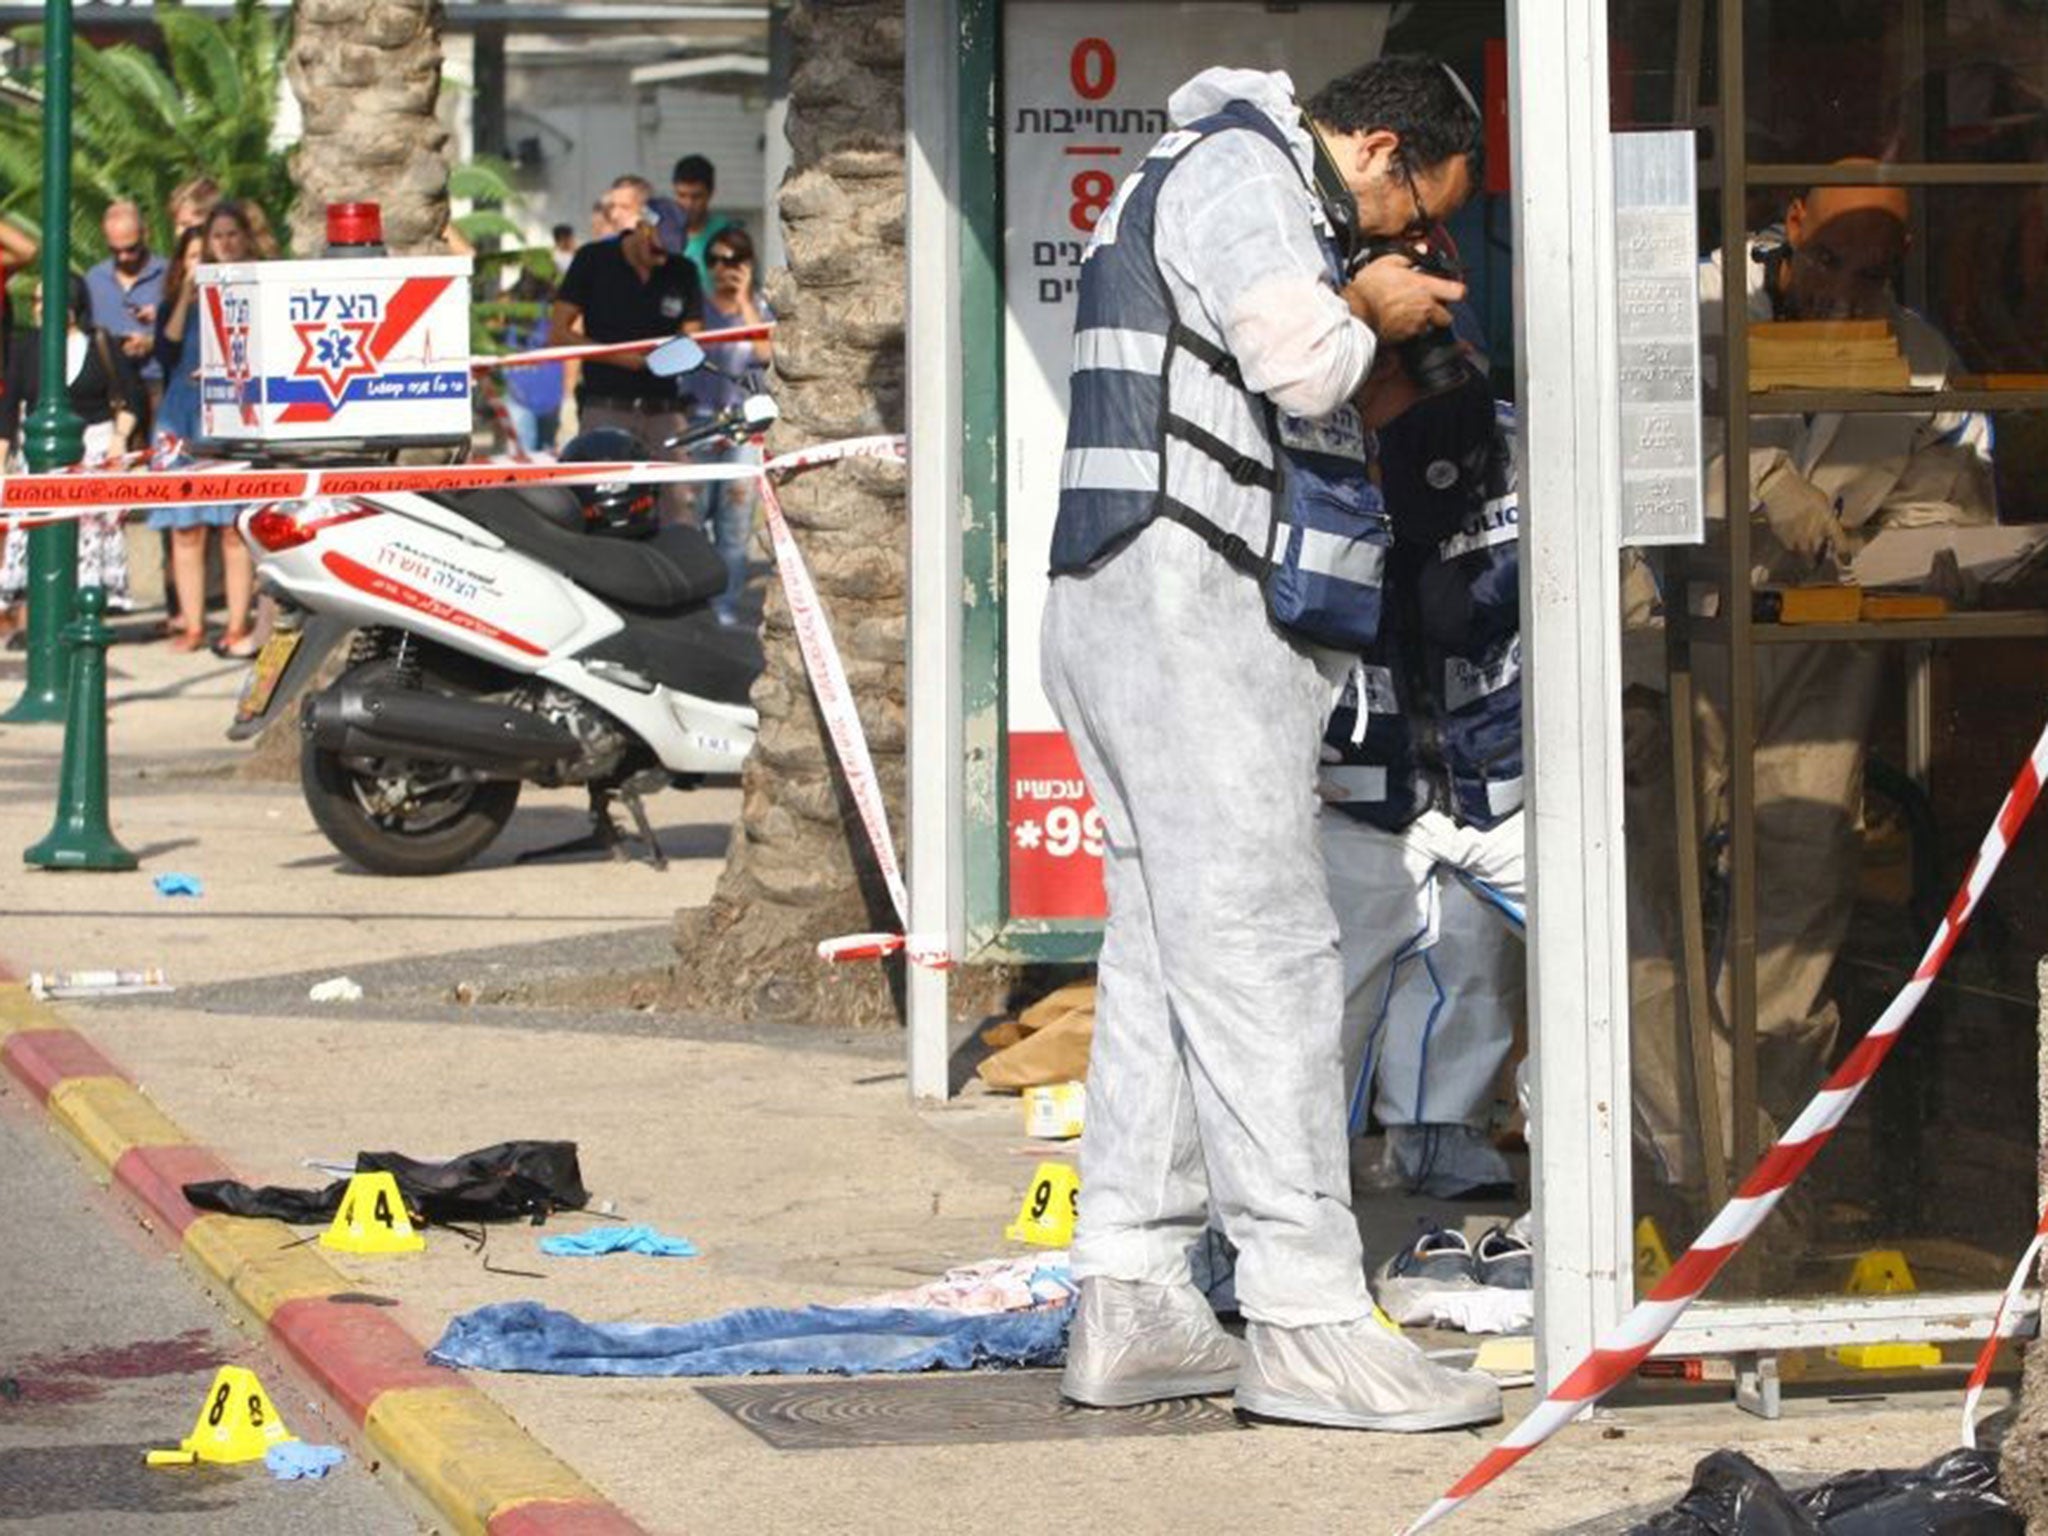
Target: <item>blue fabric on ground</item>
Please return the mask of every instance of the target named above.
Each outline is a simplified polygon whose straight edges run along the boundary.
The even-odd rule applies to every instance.
[[[345,1461],[346,1454],[341,1448],[290,1441],[272,1445],[265,1453],[265,1466],[277,1480],[318,1479],[324,1477],[327,1471]]]
[[[196,897],[203,895],[203,884],[198,876],[180,873],[164,873],[154,877],[153,885],[159,895],[167,897],[187,896]]]
[[[576,1233],[553,1235],[540,1240],[540,1252],[550,1256],[596,1256],[625,1252],[657,1257],[695,1257],[700,1251],[688,1239],[665,1236],[645,1224],[615,1227],[599,1227]]]
[[[1046,1366],[1062,1363],[1072,1305],[1021,1313],[964,1314],[934,1310],[811,1306],[797,1309],[748,1308],[687,1324],[592,1324],[532,1301],[492,1304],[456,1317],[428,1356],[440,1364],[495,1370],[595,1376],[711,1376],[826,1373],[859,1374],[987,1367]]]

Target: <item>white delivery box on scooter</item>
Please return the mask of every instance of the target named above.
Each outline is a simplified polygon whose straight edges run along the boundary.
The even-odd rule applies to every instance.
[[[209,265],[197,269],[198,316],[201,334],[201,437],[211,442],[253,447],[340,441],[378,443],[467,440],[472,429],[469,354],[470,257],[437,256],[352,258]]]

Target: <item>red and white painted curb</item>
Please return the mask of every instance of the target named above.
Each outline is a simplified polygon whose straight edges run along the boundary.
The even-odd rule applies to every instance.
[[[428,1362],[423,1345],[382,1310],[347,1300],[359,1286],[320,1258],[279,1222],[198,1212],[184,1197],[185,1184],[236,1176],[212,1150],[192,1142],[88,1038],[56,1021],[61,1014],[29,1000],[0,967],[0,1064],[104,1174],[151,1228],[254,1323],[348,1423],[368,1456],[392,1468],[450,1529],[496,1536],[645,1536],[644,1530],[547,1450],[460,1372]]]

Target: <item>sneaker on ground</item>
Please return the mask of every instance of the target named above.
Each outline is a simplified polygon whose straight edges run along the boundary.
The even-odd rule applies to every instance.
[[[1503,1289],[1524,1290],[1533,1289],[1533,1248],[1527,1239],[1500,1225],[1494,1225],[1483,1235],[1473,1250],[1475,1276],[1481,1286]]]
[[[1398,1432],[1419,1432],[1493,1423],[1503,1414],[1498,1386],[1481,1372],[1453,1370],[1430,1360],[1415,1344],[1370,1318],[1293,1329],[1252,1322],[1247,1329],[1246,1362],[1235,1392],[1237,1409],[1264,1419],[1333,1427]]]
[[[1428,1324],[1439,1314],[1438,1301],[1448,1292],[1476,1290],[1479,1285],[1472,1248],[1461,1232],[1452,1228],[1439,1228],[1421,1233],[1408,1247],[1393,1255],[1373,1277],[1373,1291],[1381,1307],[1399,1324]]]
[[[1097,1277],[1084,1278],[1069,1335],[1061,1392],[1066,1399],[1090,1407],[1126,1407],[1167,1399],[1232,1392],[1242,1367],[1244,1347],[1221,1328],[1205,1299],[1192,1285],[1161,1285]]]

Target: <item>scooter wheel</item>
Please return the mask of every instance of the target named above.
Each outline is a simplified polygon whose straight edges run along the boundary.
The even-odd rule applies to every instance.
[[[336,850],[371,873],[400,876],[425,876],[450,872],[470,862],[498,837],[514,812],[521,786],[516,780],[466,781],[443,784],[396,810],[376,808],[383,797],[379,774],[307,740],[301,751],[302,788],[310,813]]]

